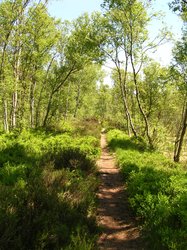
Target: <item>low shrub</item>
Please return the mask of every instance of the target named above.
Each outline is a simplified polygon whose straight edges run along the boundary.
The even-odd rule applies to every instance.
[[[81,249],[81,244],[86,249],[93,249],[95,245],[95,239],[98,232],[95,219],[95,195],[98,184],[97,178],[95,172],[95,164],[94,160],[99,156],[98,140],[91,136],[82,137],[78,136],[74,137],[70,132],[62,134],[42,131],[23,131],[20,133],[16,132],[9,135],[0,135],[0,141],[2,142],[0,158],[0,221],[0,249],[4,250],[13,249],[33,250],[36,249]]]
[[[74,134],[84,136],[93,136],[98,139],[100,139],[101,125],[97,119],[93,118],[88,118],[86,119],[80,120],[76,120],[76,119],[72,121],[73,126],[75,127]]]
[[[174,163],[158,152],[149,151],[143,140],[130,138],[120,131],[109,131],[108,136],[109,144],[113,150],[115,150],[119,166],[123,174],[128,187],[129,200],[132,208],[142,222],[143,229],[150,243],[151,249],[166,249],[185,250],[187,246],[187,183],[187,174],[181,165]]]
[[[109,131],[107,138],[108,138],[109,146],[111,148],[114,150],[118,148],[124,149],[128,149],[135,150],[144,151],[149,148],[148,147],[148,146],[144,139],[141,137],[133,137],[129,138],[129,136],[128,136],[124,133],[119,130],[116,129],[114,130]]]

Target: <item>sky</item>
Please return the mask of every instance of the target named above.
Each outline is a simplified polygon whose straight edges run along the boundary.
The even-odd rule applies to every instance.
[[[49,3],[49,13],[53,16],[55,16],[62,19],[63,20],[71,20],[76,18],[82,14],[82,13],[86,12],[90,13],[94,11],[99,11],[101,10],[100,6],[102,2],[102,0],[50,0]]]
[[[172,49],[174,42],[180,38],[181,34],[182,22],[179,17],[170,10],[168,4],[172,0],[152,0],[153,4],[153,11],[161,11],[166,14],[163,18],[163,22],[155,22],[153,21],[149,27],[149,32],[151,37],[155,37],[162,25],[167,25],[168,29],[173,33],[173,42],[171,41],[163,45],[155,51],[155,53],[150,55],[153,59],[160,62],[164,66],[169,64],[171,60],[172,56]],[[75,19],[81,15],[86,12],[90,13],[94,11],[100,11],[101,9],[102,0],[50,0],[48,5],[48,10],[50,15],[63,20],[71,20]]]

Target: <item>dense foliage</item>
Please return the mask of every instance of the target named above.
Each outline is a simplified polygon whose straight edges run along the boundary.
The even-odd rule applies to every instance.
[[[94,160],[99,156],[98,141],[94,136],[78,136],[76,130],[67,125],[67,132],[61,133],[52,133],[41,131],[31,131],[13,132],[9,134],[1,134],[0,139],[1,144],[0,153],[0,205],[0,249],[93,249],[97,232],[97,228],[95,222],[95,195],[98,183],[96,175],[95,164]]]
[[[150,151],[145,142],[142,138],[129,138],[124,132],[117,130],[111,130],[108,134],[108,139],[111,149],[115,151],[118,163],[128,187],[129,200],[131,205],[137,216],[141,219],[143,228],[150,242],[152,249],[176,249],[186,250],[187,221],[187,174],[182,166],[172,162],[160,153],[154,151]]]
[[[183,36],[181,40],[177,42],[173,52],[173,60],[172,67],[164,67],[149,58],[149,51],[155,51],[161,44],[171,40],[171,35],[166,26],[160,26],[160,30],[154,37],[150,37],[148,28],[151,24],[152,19],[157,20],[161,25],[160,14],[151,12],[152,1],[110,0],[102,1],[103,12],[95,12],[89,15],[85,13],[73,21],[60,21],[50,16],[47,7],[47,1],[23,0],[5,0],[0,3],[0,85],[1,89],[0,98],[0,129],[7,132],[18,129],[56,126],[64,120],[88,118],[92,118],[125,128],[129,135],[144,136],[152,148],[160,147],[163,140],[172,143],[175,139],[175,144],[171,150],[174,151],[174,160],[178,162],[184,150],[187,114],[186,93],[186,41],[185,16],[186,10],[184,1],[172,1],[170,6],[174,11],[178,11],[184,23]],[[101,65],[106,65],[112,68],[111,72],[112,86],[103,85],[104,73]]]

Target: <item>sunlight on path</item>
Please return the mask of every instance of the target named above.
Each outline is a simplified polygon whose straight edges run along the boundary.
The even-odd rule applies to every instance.
[[[102,233],[98,241],[98,245],[99,249],[104,250],[104,249],[111,250],[136,250],[145,249],[140,246],[141,244],[141,240],[139,234],[139,229],[135,224],[135,219],[132,217],[130,209],[128,206],[127,195],[122,178],[117,167],[116,166],[114,156],[110,155],[107,147],[106,136],[105,134],[101,134],[101,144],[102,152],[101,157],[97,163],[100,175],[100,185],[98,193],[99,206],[98,209],[98,221],[99,225],[102,229]]]

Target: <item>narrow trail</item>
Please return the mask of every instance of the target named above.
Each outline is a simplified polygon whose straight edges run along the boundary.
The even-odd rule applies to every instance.
[[[98,193],[99,206],[98,209],[98,222],[102,229],[102,233],[98,241],[98,248],[101,250],[140,250],[144,249],[141,242],[140,233],[135,220],[131,214],[130,207],[129,209],[128,202],[127,193],[125,189],[123,180],[118,168],[116,167],[115,160],[114,156],[111,155],[107,147],[106,136],[105,134],[101,134],[101,145],[102,153],[100,158],[97,163],[100,175],[100,185]]]

